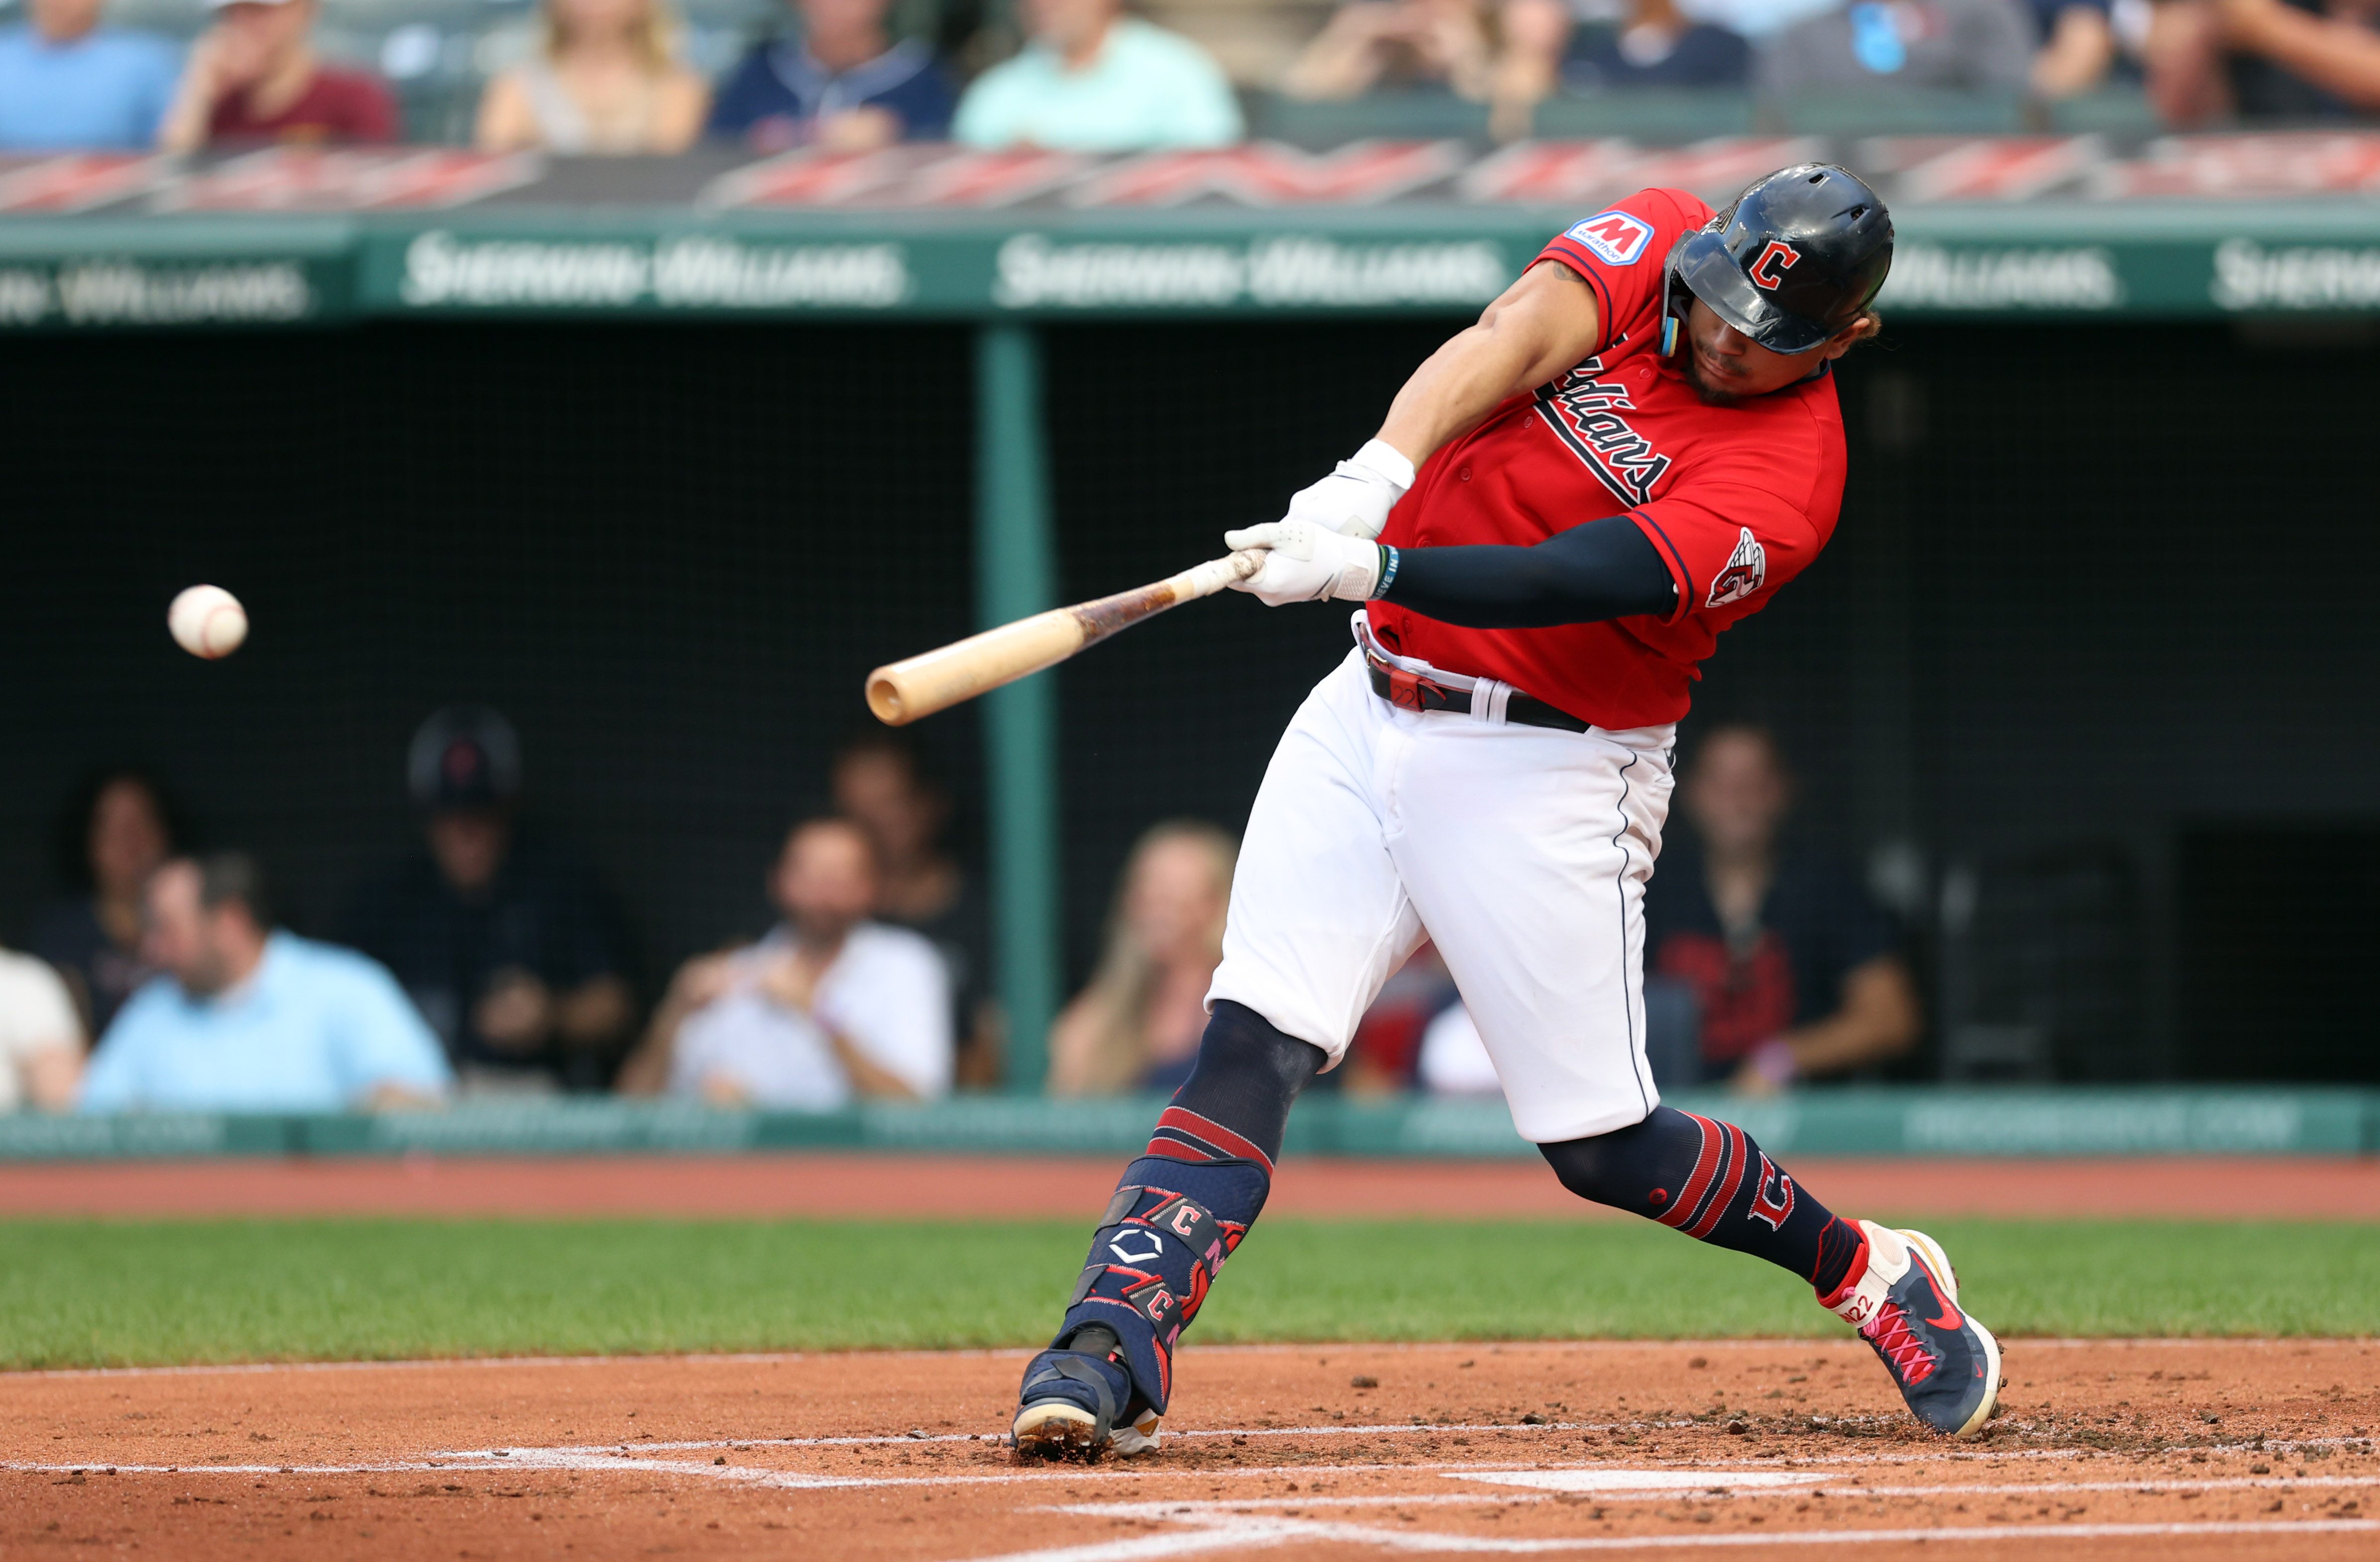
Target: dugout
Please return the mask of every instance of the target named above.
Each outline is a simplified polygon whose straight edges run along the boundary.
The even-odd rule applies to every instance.
[[[784,824],[821,796],[827,751],[868,719],[857,694],[867,669],[998,618],[1143,582],[1196,559],[1364,439],[1404,371],[1474,310],[1469,300],[1096,308],[938,303],[933,240],[966,225],[837,217],[844,239],[908,234],[918,308],[730,311],[397,308],[388,259],[417,235],[356,230],[300,257],[323,319],[81,330],[55,310],[0,338],[8,522],[0,801],[0,928],[13,933],[46,888],[49,820],[78,770],[122,756],[162,769],[213,842],[259,851],[299,925],[323,923],[359,871],[408,840],[401,757],[411,728],[436,705],[479,699],[507,711],[525,735],[531,816],[590,850],[625,904],[648,975],[763,920],[759,871]],[[1841,370],[1852,470],[1838,539],[1819,565],[1722,647],[1693,721],[1751,716],[1779,731],[1803,781],[1803,831],[1871,863],[1912,925],[1937,1012],[1919,1076],[2370,1080],[2369,1023],[2350,975],[2380,930],[2379,666],[2360,599],[2367,318],[2338,307],[2222,309],[2160,278],[2185,248],[2209,275],[2227,228],[2212,219],[2114,256],[2133,309],[1911,301]],[[1287,713],[1345,642],[1336,610],[1270,611],[1236,596],[1166,616],[1050,674],[920,729],[971,799],[970,843],[998,869],[1005,989],[1024,1015],[1043,1014],[1090,965],[1116,867],[1140,828],[1175,814],[1238,821]],[[184,659],[162,634],[163,603],[201,577],[238,590],[257,624],[249,648],[218,666]],[[63,290],[91,220],[0,223],[0,239]],[[187,219],[141,218],[142,264],[203,247]],[[1901,227],[1950,259],[1962,219],[1918,207]],[[1182,234],[1245,235],[1203,208],[1175,214]],[[1536,212],[1498,212],[1478,232],[1545,231]],[[1387,241],[1372,213],[1339,242]]]

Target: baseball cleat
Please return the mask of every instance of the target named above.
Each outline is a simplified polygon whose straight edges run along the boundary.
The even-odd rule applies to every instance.
[[[1159,1442],[1159,1416],[1146,1408],[1131,1421],[1119,1423],[1118,1408],[1128,1404],[1133,1388],[1128,1375],[1109,1353],[1118,1347],[1113,1336],[1102,1327],[1083,1330],[1065,1349],[1053,1349],[1035,1358],[1026,1373],[1011,1439],[1019,1457],[1090,1461],[1108,1452],[1128,1457],[1155,1450]]]
[[[1921,1230],[1887,1229],[1864,1219],[1857,1223],[1867,1242],[1864,1269],[1821,1303],[1855,1326],[1892,1374],[1912,1413],[1937,1431],[1962,1437],[1979,1431],[1994,1412],[2001,1379],[1999,1347],[1991,1333],[1959,1308],[1956,1275],[1939,1244]]]

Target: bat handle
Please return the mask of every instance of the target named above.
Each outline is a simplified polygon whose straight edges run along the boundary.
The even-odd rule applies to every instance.
[[[1201,563],[1172,577],[1167,584],[1173,588],[1176,600],[1189,600],[1214,594],[1239,581],[1248,579],[1262,567],[1266,551],[1248,549]]]

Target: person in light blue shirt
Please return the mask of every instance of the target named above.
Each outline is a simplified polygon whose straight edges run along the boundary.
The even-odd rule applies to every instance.
[[[180,69],[179,50],[162,37],[98,27],[103,0],[28,0],[30,22],[0,30],[0,151],[148,149],[154,143],[161,120],[172,99]]]
[[[1242,138],[1243,120],[1227,79],[1217,63],[1192,41],[1121,14],[1119,0],[1020,0],[1032,40],[1019,54],[986,72],[969,87],[960,101],[953,128],[954,140],[982,148],[1026,146],[1086,152],[1225,146]]]
[[[199,860],[174,858],[158,870],[148,888],[144,952],[162,971],[127,1002],[103,1038],[83,1080],[78,1106],[91,1114],[138,1110],[328,1112],[433,1104],[448,1091],[452,1076],[436,1037],[384,967],[353,951],[273,930],[259,872],[245,855],[228,854]]]

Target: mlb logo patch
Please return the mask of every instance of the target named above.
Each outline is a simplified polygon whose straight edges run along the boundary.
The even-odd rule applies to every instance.
[[[1622,211],[1611,210],[1582,221],[1567,230],[1565,236],[1587,248],[1606,263],[1618,266],[1632,265],[1644,254],[1653,231],[1648,223]]]

